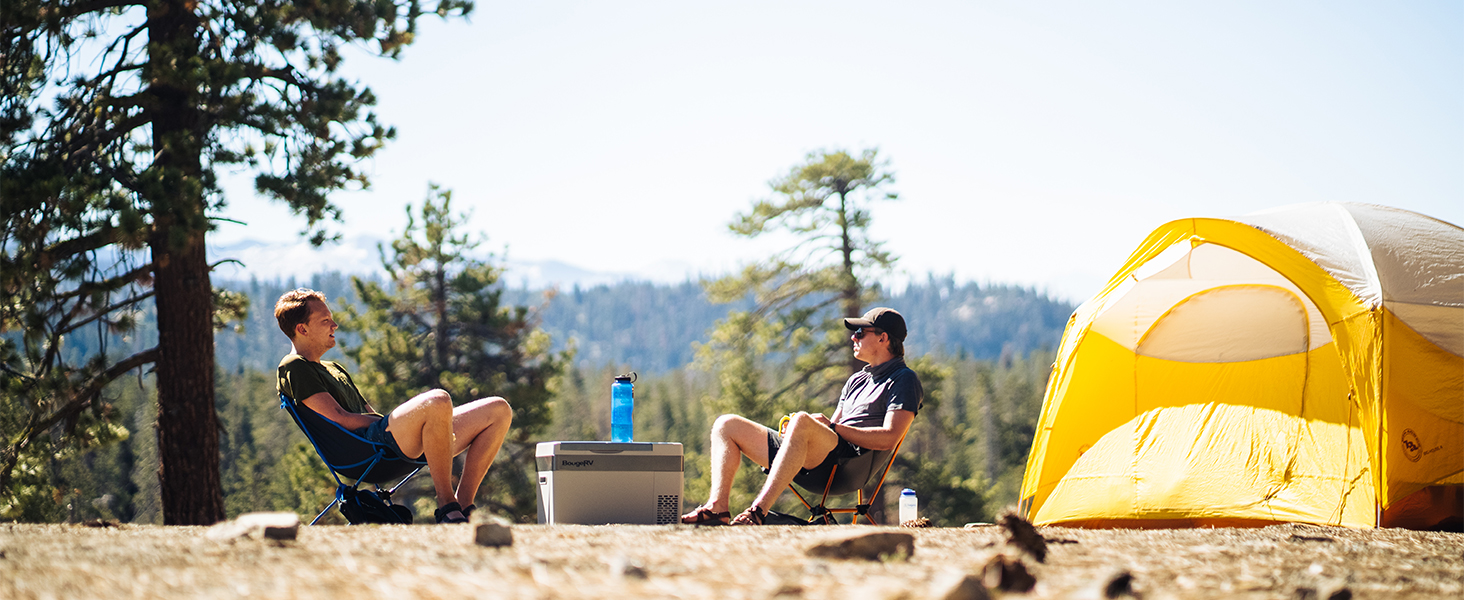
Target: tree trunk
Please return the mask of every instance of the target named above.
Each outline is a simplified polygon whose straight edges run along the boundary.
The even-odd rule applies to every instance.
[[[447,302],[446,275],[442,257],[442,250],[440,244],[432,248],[435,257],[436,268],[433,274],[431,283],[435,317],[433,329],[436,359],[432,364],[430,375],[435,387],[442,388],[441,374],[450,368]],[[460,397],[454,400],[460,402],[469,399]],[[458,390],[460,396],[463,392]]]
[[[999,450],[995,419],[995,408],[993,404],[995,400],[994,387],[991,375],[982,373],[979,377],[980,389],[982,394],[980,411],[982,428],[982,442],[985,447],[985,474],[988,485],[996,480],[999,473]]]
[[[846,191],[841,189],[838,193],[839,199],[839,211],[838,220],[841,238],[841,253],[844,283],[843,288],[840,292],[840,304],[844,317],[857,317],[861,315],[860,296],[861,286],[854,272],[853,243],[848,217]],[[864,363],[849,353],[848,366],[851,375],[862,369]]]
[[[210,525],[224,519],[224,511],[219,468],[219,438],[214,396],[214,349],[212,331],[212,295],[202,231],[190,233],[185,249],[169,249],[165,228],[153,246],[154,261],[158,266],[155,286],[160,355],[157,364],[158,409],[157,424],[162,508],[165,525]]]
[[[220,479],[218,423],[214,398],[215,369],[212,321],[212,291],[205,245],[207,226],[201,156],[204,133],[199,105],[199,83],[193,80],[191,65],[197,57],[197,19],[186,0],[149,5],[149,92],[157,101],[152,119],[155,159],[147,180],[154,228],[149,242],[153,259],[159,354],[155,369],[158,391],[157,423],[162,511],[165,525],[209,525],[225,518]]]

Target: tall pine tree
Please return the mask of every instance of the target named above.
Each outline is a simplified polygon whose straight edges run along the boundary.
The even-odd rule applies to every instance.
[[[0,9],[0,191],[6,223],[4,289],[7,294],[33,287],[54,297],[39,299],[46,310],[68,297],[86,298],[65,306],[60,313],[15,308],[4,311],[4,330],[64,329],[90,317],[120,322],[113,312],[134,310],[141,301],[156,305],[157,347],[120,358],[101,353],[82,370],[24,364],[34,355],[55,361],[52,350],[4,352],[7,394],[18,389],[27,411],[42,406],[66,416],[93,402],[106,381],[142,364],[154,363],[158,393],[157,429],[164,522],[171,524],[210,524],[225,516],[219,481],[217,418],[214,405],[213,292],[205,243],[213,218],[224,203],[215,175],[220,168],[252,170],[258,191],[283,202],[304,219],[314,243],[333,237],[321,225],[340,216],[328,194],[367,181],[352,164],[371,155],[393,133],[368,112],[375,100],[370,90],[338,77],[342,45],[355,44],[394,58],[412,41],[425,4],[417,0],[342,1],[140,0],[5,0]],[[444,17],[468,13],[471,2],[440,0],[432,10]],[[35,219],[50,219],[49,227],[31,227]],[[48,377],[26,379],[39,370]]]
[[[866,304],[879,296],[878,277],[889,272],[896,259],[868,234],[871,221],[869,207],[874,201],[898,199],[887,187],[895,178],[873,148],[854,155],[842,150],[814,152],[785,175],[770,182],[776,197],[755,203],[751,211],[737,216],[728,228],[735,234],[750,238],[776,233],[792,234],[794,241],[789,247],[734,274],[705,284],[708,295],[715,302],[730,302],[751,296],[756,304],[748,311],[733,311],[710,331],[710,341],[699,348],[699,360],[716,370],[721,384],[721,409],[764,421],[784,411],[813,408],[863,365],[849,351],[848,334],[836,319],[861,315]]]
[[[345,351],[360,367],[354,379],[373,406],[384,412],[427,389],[440,388],[449,392],[457,404],[489,396],[505,396],[513,408],[513,425],[495,467],[489,471],[489,483],[480,493],[483,505],[521,519],[536,514],[532,439],[549,425],[551,388],[570,361],[568,352],[550,352],[550,337],[540,329],[537,312],[523,306],[501,306],[501,268],[476,255],[482,239],[462,231],[466,215],[452,213],[451,192],[432,186],[418,211],[408,206],[405,232],[380,252],[390,281],[385,285],[353,277],[355,291],[364,308],[343,308],[341,328],[360,335],[360,342]]]

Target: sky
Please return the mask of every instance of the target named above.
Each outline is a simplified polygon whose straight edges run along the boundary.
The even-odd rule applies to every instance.
[[[430,181],[452,190],[454,206],[471,211],[470,228],[487,236],[486,246],[518,264],[553,263],[662,281],[723,274],[784,246],[787,238],[748,240],[727,232],[729,221],[772,193],[768,184],[817,150],[878,148],[896,177],[897,201],[872,203],[872,235],[900,258],[892,281],[922,280],[931,273],[968,281],[1029,285],[1077,302],[1096,292],[1148,232],[1175,218],[1233,216],[1295,203],[1334,201],[1385,204],[1464,225],[1464,3],[1456,2],[844,2],[480,2],[468,21],[428,18],[400,61],[349,51],[343,74],[373,89],[380,120],[397,127],[398,137],[363,166],[373,179],[369,190],[337,193],[347,244],[309,256],[297,235],[305,223],[279,204],[255,196],[247,173],[225,178],[226,216],[248,225],[221,224],[215,244],[258,242],[297,253],[290,260],[246,259],[247,272],[268,277],[322,264],[348,271],[372,270],[377,261],[359,248],[402,232],[406,203],[421,203]]]

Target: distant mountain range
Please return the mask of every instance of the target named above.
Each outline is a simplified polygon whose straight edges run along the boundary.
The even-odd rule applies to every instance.
[[[555,261],[509,263],[504,281],[503,303],[534,307],[556,348],[577,347],[576,362],[581,367],[623,366],[644,372],[664,372],[692,361],[696,343],[705,341],[709,329],[731,310],[746,310],[748,301],[716,305],[707,300],[700,284],[685,272],[671,278],[672,267],[659,274],[594,272]],[[877,303],[899,309],[911,323],[908,350],[914,355],[929,354],[989,359],[1055,349],[1075,305],[1035,288],[1003,284],[959,282],[951,276],[930,276],[887,291]],[[289,346],[273,319],[273,303],[285,291],[301,285],[323,291],[336,303],[354,303],[351,274],[378,279],[383,275],[373,240],[361,239],[316,250],[303,242],[295,244],[237,243],[211,248],[212,261],[233,258],[244,264],[223,264],[213,277],[214,285],[248,294],[252,305],[238,332],[228,328],[215,335],[217,360],[220,368],[272,371]],[[156,328],[148,305],[137,331],[125,336],[110,335],[105,346],[115,351],[138,351],[157,342]],[[102,345],[93,331],[68,338],[68,351],[84,357]],[[546,304],[546,289],[556,290]]]
[[[747,301],[718,305],[708,301],[699,283],[689,282],[670,284],[623,280],[612,284],[562,286],[547,302],[545,292],[532,288],[507,288],[501,299],[506,304],[534,307],[556,348],[576,347],[576,363],[583,368],[624,367],[645,373],[666,372],[692,361],[696,343],[706,341],[708,330],[731,310],[747,309]],[[959,283],[950,278],[931,277],[888,295],[878,303],[898,308],[911,323],[908,350],[913,355],[930,354],[988,359],[1055,350],[1074,305],[1026,287]],[[302,285],[323,291],[337,304],[354,301],[350,277],[337,271],[300,278],[265,280],[214,280],[216,285],[248,294],[252,305],[242,333],[226,330],[216,335],[217,361],[225,370],[245,367],[270,372],[289,346],[274,323],[272,303],[286,290]],[[349,334],[341,339],[344,344],[355,343]],[[155,331],[142,335],[155,341]]]
[[[252,277],[263,281],[280,280],[307,280],[318,274],[334,272],[374,275],[385,274],[380,262],[378,246],[386,240],[369,236],[347,237],[339,243],[314,248],[304,239],[285,243],[275,243],[247,240],[210,246],[210,261],[232,259],[239,262],[222,264],[215,272],[215,278],[229,280],[247,280]],[[671,284],[695,280],[698,275],[690,264],[665,261],[635,272],[609,272],[588,270],[557,260],[519,260],[510,256],[505,263],[505,273],[502,280],[507,287],[521,289],[571,288],[577,286],[584,288],[627,281],[636,281]]]

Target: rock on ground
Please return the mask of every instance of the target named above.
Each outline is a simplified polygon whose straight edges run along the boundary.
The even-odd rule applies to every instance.
[[[907,533],[874,531],[825,541],[814,545],[807,550],[806,554],[811,557],[842,559],[882,560],[887,558],[906,559],[914,553],[914,536]]]
[[[296,539],[300,525],[300,517],[294,513],[284,512],[258,512],[243,514],[233,520],[219,523],[209,528],[205,534],[209,538],[218,541],[231,541],[242,538],[267,539],[280,541]]]

